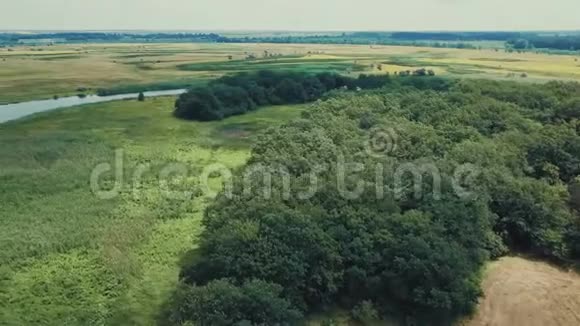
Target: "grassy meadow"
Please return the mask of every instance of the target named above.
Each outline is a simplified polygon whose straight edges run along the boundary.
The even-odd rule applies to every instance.
[[[0,125],[0,253],[0,325],[99,325],[106,324],[129,325],[152,325],[176,285],[181,260],[193,246],[201,229],[200,220],[208,197],[198,191],[198,177],[204,166],[218,162],[232,168],[243,164],[249,155],[249,145],[258,131],[298,116],[301,107],[270,107],[215,123],[186,122],[175,119],[171,113],[174,98],[168,97],[135,101],[121,101],[60,110]],[[115,164],[115,150],[123,150],[123,186],[118,196],[108,200],[99,199],[91,190],[89,181],[92,170],[101,163]],[[191,194],[174,198],[166,195],[160,182],[167,182],[172,190],[194,190]],[[186,167],[186,173],[162,177],[162,169],[173,164]],[[133,179],[136,169],[143,164],[150,166],[138,183]],[[113,176],[107,173],[101,180],[105,188],[113,184]],[[220,181],[217,177],[209,181],[210,187],[219,188]]]
[[[334,71],[345,74],[374,73],[378,74],[425,68],[433,69],[437,74],[466,77],[504,79],[524,79],[532,81],[543,81],[551,79],[580,80],[580,57],[571,55],[555,55],[531,53],[511,53],[489,48],[478,50],[401,46],[310,44],[189,44],[181,43],[159,44],[113,44],[84,44],[45,46],[22,46],[0,49],[0,104],[35,99],[95,92],[101,88],[130,92],[142,89],[181,88],[230,73],[263,69],[282,69],[314,71]],[[256,56],[255,60],[245,60],[249,56]]]

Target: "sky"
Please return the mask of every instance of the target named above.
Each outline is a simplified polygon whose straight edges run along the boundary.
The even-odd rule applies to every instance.
[[[377,31],[424,30],[580,30],[580,0],[349,0],[293,0],[289,1],[275,0],[0,0],[0,30],[202,30],[265,30],[330,31],[373,30]]]

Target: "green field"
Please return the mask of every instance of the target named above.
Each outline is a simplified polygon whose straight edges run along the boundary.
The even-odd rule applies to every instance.
[[[181,259],[193,246],[200,231],[200,219],[208,198],[196,191],[192,198],[170,199],[160,189],[160,181],[171,182],[171,189],[196,190],[198,175],[204,166],[217,162],[233,167],[243,164],[249,155],[249,145],[257,131],[281,123],[299,115],[301,107],[271,107],[215,123],[184,122],[174,118],[170,112],[174,98],[157,98],[144,102],[124,101],[74,108],[43,114],[20,121],[0,125],[0,222],[0,325],[38,325],[101,324],[152,325],[176,285]],[[92,170],[100,163],[115,163],[114,156],[117,149],[123,150],[124,189],[113,199],[101,200],[91,192],[89,181]],[[163,178],[159,173],[170,164],[181,164],[187,168],[187,174]],[[132,177],[137,166],[146,163],[152,168],[145,173],[136,194]],[[210,186],[219,187],[220,179],[210,179]]]
[[[183,43],[133,44],[113,43],[45,46],[23,46],[0,48],[0,104],[84,93],[95,93],[100,89],[107,89],[116,92],[127,92],[186,87],[227,74],[243,71],[253,71],[263,69],[312,71],[310,72],[332,71],[348,75],[357,75],[361,73],[383,74],[415,69],[419,67],[433,69],[437,74],[475,78],[510,79],[536,81],[544,81],[552,79],[580,80],[580,66],[578,55],[553,55],[537,53],[509,53],[493,49],[456,49],[403,46],[312,44],[192,44]]]

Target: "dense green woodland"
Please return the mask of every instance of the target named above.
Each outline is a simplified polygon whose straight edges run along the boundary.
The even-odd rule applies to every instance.
[[[174,112],[175,116],[183,119],[203,121],[220,120],[230,116],[246,113],[264,105],[294,104],[310,102],[318,99],[330,91],[338,89],[357,90],[378,88],[387,86],[399,88],[409,86],[421,89],[434,89],[438,90],[447,89],[449,83],[448,79],[434,78],[433,70],[418,69],[413,71],[401,71],[396,78],[392,78],[388,75],[361,75],[357,78],[347,77],[334,73],[322,73],[314,75],[309,73],[288,71],[276,72],[267,70],[222,77],[208,84],[192,88],[177,99]]]
[[[425,82],[419,88],[399,83],[388,83],[384,88],[357,92],[335,90],[309,107],[299,119],[266,131],[255,143],[248,166],[285,167],[290,175],[290,196],[285,196],[282,174],[274,171],[272,198],[265,199],[262,192],[263,175],[251,173],[251,192],[243,188],[244,168],[234,172],[233,198],[221,193],[205,213],[202,240],[192,259],[182,271],[182,285],[176,294],[167,319],[176,324],[192,322],[198,325],[260,325],[293,324],[311,313],[337,308],[351,310],[353,318],[363,321],[387,316],[408,325],[445,324],[473,311],[482,293],[480,285],[482,268],[486,262],[511,252],[523,252],[566,264],[580,261],[580,179],[580,84],[556,82],[540,85],[474,80],[462,80],[445,84]],[[414,194],[411,177],[403,180],[401,194],[393,193],[393,170],[408,163],[436,165],[441,175],[441,195],[439,199],[431,189],[432,177],[425,173],[420,195]],[[364,163],[364,168],[346,178],[347,189],[354,189],[358,180],[366,181],[363,195],[355,199],[345,199],[337,185],[337,163],[339,161]],[[379,130],[395,130],[397,146],[385,155],[367,155],[364,144]],[[459,197],[453,186],[453,172],[466,163],[472,163],[479,172],[464,184],[473,195]],[[317,166],[318,191],[307,200],[296,195],[310,186],[310,174]],[[377,179],[384,192],[381,199],[377,197]],[[384,168],[377,178],[377,165]]]

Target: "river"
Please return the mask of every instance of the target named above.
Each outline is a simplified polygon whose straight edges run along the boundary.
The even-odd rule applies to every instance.
[[[86,104],[98,103],[119,100],[132,99],[136,99],[139,93],[130,93],[128,94],[122,94],[106,96],[90,95],[83,97],[76,96],[64,97],[56,99],[30,101],[4,105],[0,105],[0,123],[22,118],[36,113]],[[184,89],[179,89],[175,90],[153,91],[143,92],[145,97],[152,97],[178,95],[187,91]]]

